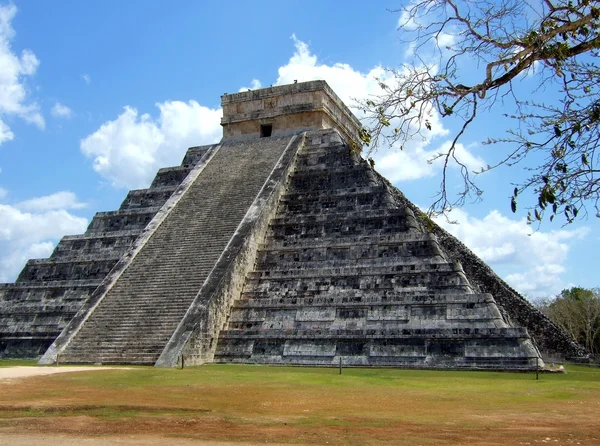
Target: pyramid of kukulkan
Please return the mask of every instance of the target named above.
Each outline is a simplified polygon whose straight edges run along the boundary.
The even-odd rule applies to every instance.
[[[40,363],[152,364],[162,366],[193,365],[214,362],[336,366],[386,366],[432,368],[523,370],[539,366],[541,351],[576,357],[586,355],[582,348],[506,284],[466,247],[434,223],[358,155],[360,123],[323,80],[222,95],[223,139],[217,144],[189,149],[180,166],[161,169],[148,189],[130,191],[118,211],[96,213],[85,234],[63,237],[49,259],[29,260],[15,283],[0,285],[0,357],[41,357]]]

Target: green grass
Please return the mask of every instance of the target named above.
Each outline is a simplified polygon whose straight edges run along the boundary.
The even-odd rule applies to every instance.
[[[344,368],[342,374],[335,368],[276,367],[245,365],[205,365],[181,370],[146,367],[51,375],[24,380],[22,385],[5,386],[0,393],[0,430],[19,425],[29,420],[37,426],[43,419],[51,423],[84,417],[102,425],[95,432],[136,432],[140,429],[154,429],[162,435],[229,441],[260,441],[265,432],[271,432],[270,440],[285,443],[303,442],[311,444],[315,438],[341,444],[398,444],[398,435],[405,435],[405,444],[424,435],[434,443],[438,441],[459,444],[459,438],[470,444],[481,438],[480,432],[496,435],[500,442],[508,435],[525,442],[534,441],[547,426],[548,431],[593,442],[600,413],[600,369],[574,365],[566,365],[567,373],[541,374],[537,381],[534,373],[518,373],[352,368]],[[0,361],[0,366],[12,365],[7,361]]]
[[[0,362],[0,367],[5,367],[26,366],[36,366],[37,364],[37,360],[35,359],[1,359]]]

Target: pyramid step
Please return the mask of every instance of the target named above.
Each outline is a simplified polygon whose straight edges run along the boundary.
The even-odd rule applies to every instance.
[[[257,143],[241,142],[241,148],[222,146],[194,180],[186,191],[132,260],[66,349],[65,354],[83,348],[90,348],[89,356],[102,357],[106,351],[119,352],[119,360],[124,361],[136,350],[129,347],[144,337],[147,342],[163,342],[157,357],[183,317],[259,191],[289,141],[287,137]],[[247,155],[253,153],[250,157],[240,157],[240,150],[245,150]],[[240,181],[241,171],[245,172],[244,181]],[[228,208],[223,213],[225,202]]]
[[[268,271],[267,276],[278,276],[285,272],[290,272],[298,270],[308,271],[323,270],[326,275],[333,269],[342,269],[347,272],[356,270],[358,274],[367,269],[372,269],[378,274],[392,274],[396,272],[407,272],[411,273],[420,272],[442,271],[455,270],[454,266],[438,256],[407,257],[370,257],[356,258],[338,250],[335,254],[336,258],[332,259],[303,259],[299,256],[289,260],[269,258],[262,259],[257,265],[255,271],[263,278]],[[347,266],[351,262],[353,266]]]
[[[332,293],[327,290],[321,294],[316,293],[302,296],[276,297],[270,292],[259,293],[255,292],[244,292],[242,299],[237,300],[234,308],[296,308],[304,306],[319,307],[325,307],[354,306],[358,305],[367,306],[386,306],[394,304],[406,305],[411,304],[420,305],[429,304],[469,304],[494,302],[490,294],[475,294],[461,293],[451,294],[415,292],[391,292],[376,290],[336,290]]]
[[[526,330],[520,327],[472,328],[464,327],[462,328],[431,329],[421,328],[402,329],[398,328],[388,329],[354,329],[320,330],[272,330],[268,329],[254,330],[223,330],[219,339],[280,339],[284,338],[288,340],[297,339],[305,339],[313,341],[320,339],[390,339],[413,338],[429,339],[433,338],[448,339],[463,339],[467,337],[474,339],[515,338],[528,338]]]
[[[86,234],[101,233],[105,233],[114,231],[135,230],[143,230],[161,207],[153,206],[152,207],[120,210],[118,211],[100,212],[96,213],[87,229]]]
[[[435,238],[420,231],[409,231],[407,232],[401,232],[385,234],[373,233],[347,236],[343,234],[337,234],[315,238],[301,237],[279,236],[276,238],[272,235],[267,235],[265,242],[260,245],[260,250],[292,249],[321,247],[335,247],[352,246],[358,244],[373,244],[377,245],[384,244],[388,244],[392,245],[400,243],[419,242],[424,242]]]
[[[344,202],[325,202],[321,203],[315,202],[304,205],[291,205],[280,206],[277,212],[277,218],[289,218],[290,222],[298,221],[304,222],[328,215],[339,214],[344,214],[350,217],[359,218],[363,215],[376,212],[384,208],[383,200],[374,198],[368,201],[356,202],[358,200],[347,200]]]
[[[325,277],[331,278],[352,276],[357,278],[363,276],[376,276],[387,279],[391,279],[395,278],[402,280],[410,276],[419,275],[424,279],[431,275],[440,274],[444,275],[463,271],[458,265],[445,262],[437,262],[433,259],[431,262],[415,263],[395,263],[388,265],[384,263],[380,264],[369,265],[367,261],[365,264],[348,264],[340,263],[336,265],[327,265],[328,262],[322,262],[324,265],[320,268],[320,262],[312,262],[311,267],[303,268],[300,261],[300,266],[293,268],[292,267],[279,269],[270,268],[254,270],[247,275],[248,280],[257,280],[261,279],[270,280],[278,280],[282,279],[314,277],[316,278]]]
[[[328,156],[334,155],[337,156],[347,156],[352,155],[347,145],[340,142],[339,144],[314,145],[308,140],[304,147],[298,152],[297,156],[301,162],[304,159],[310,158],[323,155]]]
[[[193,166],[185,165],[183,166],[179,166],[164,168],[159,169],[150,187],[152,189],[162,187],[166,187],[177,186],[182,183],[182,182],[192,169]]]
[[[414,218],[414,214],[409,210],[401,208],[383,208],[365,212],[335,212],[304,216],[300,215],[281,217],[276,217],[271,220],[271,226],[309,224],[343,222],[350,223],[355,221],[370,220],[396,221],[393,219],[404,219],[408,217]]]
[[[284,262],[288,263],[303,262],[331,261],[343,259],[345,261],[374,261],[379,262],[388,261],[404,263],[430,262],[434,260],[438,262],[442,261],[443,254],[436,241],[410,241],[391,244],[360,243],[334,246],[304,246],[300,245],[283,248],[264,248],[259,251],[257,257],[257,264],[269,264],[275,262]]]
[[[170,197],[177,188],[177,185],[171,185],[167,186],[161,186],[152,188],[133,190],[129,191],[126,197],[120,206],[120,210],[140,208],[155,206],[162,206]]]
[[[302,191],[298,190],[294,191],[287,191],[282,197],[279,204],[303,204],[307,202],[313,202],[328,201],[349,196],[349,195],[360,196],[360,195],[371,196],[387,195],[387,192],[384,186],[377,184],[378,185],[362,186],[353,186],[345,188],[336,188],[328,190],[310,191]]]

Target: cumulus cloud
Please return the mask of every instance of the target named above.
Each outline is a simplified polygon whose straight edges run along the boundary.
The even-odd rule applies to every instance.
[[[317,56],[311,53],[309,46],[292,34],[295,51],[287,64],[279,68],[276,84],[287,84],[296,81],[325,80],[347,105],[352,109],[356,100],[363,100],[382,91],[376,78],[385,81],[389,74],[380,66],[375,66],[364,74],[345,63],[337,63],[330,65],[319,63]],[[441,160],[432,163],[428,163],[437,154],[450,148],[450,142],[443,142],[436,148],[431,148],[432,141],[448,134],[448,130],[443,126],[439,114],[431,109],[430,121],[432,129],[427,139],[416,138],[408,142],[401,151],[397,146],[391,150],[381,149],[374,154],[377,169],[393,182],[406,181],[435,176],[440,170]],[[456,149],[456,158],[471,170],[478,170],[486,165],[483,159],[474,155],[460,143]],[[457,163],[451,163],[450,167],[457,167]],[[450,37],[444,36],[445,41],[449,41]],[[362,114],[356,113],[359,118]]]
[[[14,138],[14,134],[6,124],[0,119],[0,145],[4,142],[11,140]]]
[[[168,101],[156,104],[161,113],[156,119],[146,113],[141,114],[134,107],[126,106],[123,113],[114,120],[105,122],[99,129],[81,141],[81,150],[87,156],[93,159],[94,169],[115,187],[146,187],[159,167],[178,164],[188,146],[217,142],[222,134],[219,122],[222,113],[222,109],[211,109],[194,102]],[[277,85],[324,79],[351,109],[356,101],[381,92],[377,78],[385,80],[387,75],[382,66],[376,66],[363,73],[344,63],[325,64],[320,62],[316,55],[312,54],[308,45],[292,35],[295,51],[286,64],[278,68]],[[431,147],[432,141],[447,134],[438,114],[432,109],[429,120],[433,129],[426,140],[416,139],[405,145],[404,150],[381,150],[374,155],[377,168],[396,182],[434,176],[439,170],[438,163],[428,164],[428,160],[449,144],[441,142],[436,149]],[[468,167],[473,170],[485,165],[482,159],[470,153],[468,149],[461,145],[457,149],[457,157]],[[250,89],[260,88],[263,84],[257,79],[252,79]],[[239,89],[244,92],[248,87]]]
[[[326,80],[339,97],[349,106],[353,105],[354,99],[360,99],[364,98],[380,89],[379,85],[375,78],[385,78],[385,70],[380,66],[376,66],[364,74],[354,69],[349,64],[339,63],[328,65],[319,63],[317,56],[311,53],[308,44],[291,35],[295,46],[295,52],[286,65],[279,68],[276,84],[279,85],[292,83],[296,80],[300,82],[315,80]]]
[[[84,232],[89,222],[84,218],[76,216],[67,211],[68,208],[78,208],[78,203],[74,194],[67,192],[60,192],[49,196],[36,198],[14,205],[0,204],[0,220],[2,224],[0,228],[0,282],[6,282],[13,281],[29,258],[43,258],[49,256],[57,240],[65,234],[75,234]],[[60,209],[60,204],[66,205]]]
[[[88,86],[91,82],[91,77],[87,74],[82,74],[81,77]]]
[[[256,79],[252,79],[250,86],[251,87],[242,87],[237,91],[240,92],[244,92],[249,90],[253,90],[262,88],[262,85],[260,81]]]
[[[0,144],[12,139],[14,135],[6,123],[2,118],[9,116],[16,116],[41,128],[45,128],[45,122],[36,103],[28,101],[27,89],[25,83],[26,77],[34,75],[40,62],[32,51],[26,49],[19,55],[15,54],[11,47],[11,42],[15,35],[11,23],[17,11],[16,5],[11,4],[7,5],[0,5]]]
[[[492,267],[508,271],[503,279],[520,292],[532,296],[548,296],[555,295],[568,285],[561,280],[561,274],[566,272],[565,264],[567,260],[569,248],[568,242],[577,239],[582,239],[589,233],[589,229],[585,227],[574,229],[563,229],[544,232],[535,231],[526,223],[525,219],[515,220],[505,216],[496,210],[491,211],[488,215],[481,219],[471,216],[464,210],[456,209],[451,212],[450,218],[459,224],[450,224],[443,218],[437,219],[437,223],[461,240],[481,258]]]
[[[92,158],[94,170],[116,187],[138,188],[147,187],[159,168],[179,164],[188,147],[217,142],[221,136],[220,118],[222,114],[222,109],[211,109],[195,102],[167,101],[156,105],[160,112],[158,118],[154,118],[148,113],[140,114],[134,107],[126,106],[122,114],[114,120],[105,122],[99,129],[82,140],[80,144],[81,150],[86,156]]]
[[[52,116],[59,118],[71,118],[73,115],[73,111],[67,106],[58,102],[52,107],[51,112]]]
[[[65,209],[80,209],[86,207],[86,204],[78,201],[76,196],[74,193],[67,191],[61,191],[50,195],[31,199],[20,202],[15,206],[19,209],[27,211],[45,211]]]
[[[393,183],[431,177],[435,176],[442,169],[443,159],[436,156],[446,152],[450,146],[450,142],[445,142],[436,149],[427,150],[425,146],[416,142],[410,142],[404,150],[393,150],[381,151],[375,155],[377,170],[385,176]],[[455,157],[471,171],[477,171],[486,166],[485,160],[473,154],[460,143],[455,146]],[[460,166],[453,161],[448,165],[452,168],[456,168]]]
[[[416,6],[417,2],[415,1],[410,1],[400,12],[397,24],[397,27],[402,29],[411,31],[416,29],[423,24],[427,20],[423,17],[427,17],[425,13],[429,8],[422,10],[417,10],[423,13],[419,15],[409,13],[410,10]]]

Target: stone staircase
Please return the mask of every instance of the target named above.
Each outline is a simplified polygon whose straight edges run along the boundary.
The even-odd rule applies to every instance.
[[[244,291],[233,307],[226,327],[220,334],[214,362],[255,363],[336,366],[340,361],[349,366],[401,366],[406,367],[526,369],[534,366],[536,353],[524,329],[509,327],[502,318],[491,295],[474,292],[460,264],[449,260],[434,236],[427,231],[409,207],[398,205],[387,186],[365,161],[352,154],[336,131],[309,132],[305,146],[298,154],[295,171],[289,180],[290,186],[279,204],[277,215],[272,219],[265,242],[260,248],[254,271],[247,275]]]
[[[62,238],[49,258],[29,260],[14,284],[0,284],[0,357],[34,358],[41,356],[85,303],[122,256],[131,247],[142,231],[195,165],[211,146],[189,148],[181,166],[159,170],[150,188],[130,191],[117,211],[96,213],[84,234],[66,236]]]
[[[536,366],[539,355],[529,336],[544,350],[583,358],[586,350],[525,300],[464,245],[425,216],[416,206],[347,147],[360,145],[361,124],[324,81],[310,81],[222,95],[222,144],[188,149],[181,165],[160,169],[148,189],[130,191],[118,210],[96,213],[85,234],[64,237],[48,259],[30,259],[14,284],[0,284],[0,357],[37,357],[45,351],[39,364],[62,362],[151,364],[171,368],[185,355],[186,364],[197,365],[213,361],[277,364],[397,366],[443,368],[529,369]]]
[[[60,362],[79,363],[103,363],[154,364],[191,304],[290,140],[290,136],[286,137],[224,143],[190,186],[107,292],[60,356]]]

